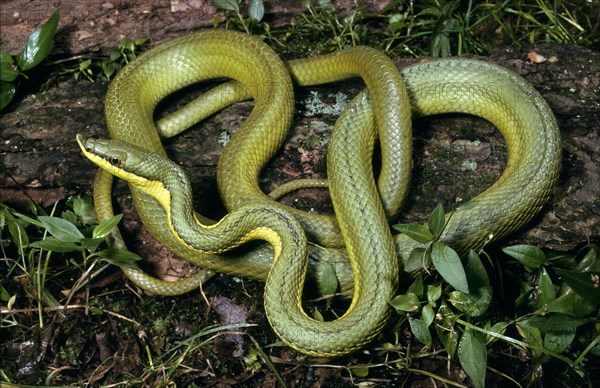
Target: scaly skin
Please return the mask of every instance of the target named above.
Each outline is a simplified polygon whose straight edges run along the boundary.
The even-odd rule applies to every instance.
[[[494,185],[453,212],[440,239],[464,254],[470,249],[477,250],[523,226],[542,208],[557,180],[560,163],[560,141],[556,121],[542,97],[520,77],[497,66],[473,60],[451,59],[416,64],[397,72],[390,60],[371,48],[357,47],[327,56],[289,62],[286,67],[264,43],[250,36],[231,32],[211,31],[191,35],[160,45],[126,66],[112,83],[106,101],[107,124],[112,138],[136,145],[162,157],[166,156],[153,122],[153,109],[164,96],[189,84],[211,78],[230,78],[237,80],[220,86],[183,110],[159,122],[159,131],[163,137],[173,136],[201,118],[236,101],[252,97],[255,101],[253,111],[225,149],[218,168],[219,187],[233,219],[242,220],[248,206],[285,217],[291,211],[314,243],[336,247],[345,242],[348,252],[309,245],[308,277],[314,277],[327,262],[333,264],[343,292],[353,295],[351,307],[341,319],[324,323],[311,320],[302,311],[300,298],[307,260],[276,250],[275,264],[268,250],[260,250],[236,257],[225,257],[193,242],[205,229],[193,220],[191,206],[166,203],[164,198],[144,191],[130,179],[130,186],[138,213],[148,230],[162,243],[186,260],[207,269],[265,280],[265,309],[275,331],[291,346],[310,355],[335,356],[354,351],[375,337],[387,320],[389,299],[394,295],[398,277],[398,258],[406,258],[416,244],[403,235],[391,236],[386,220],[395,217],[408,191],[411,162],[411,134],[409,109],[414,117],[457,111],[482,116],[500,128],[509,148],[506,170]],[[299,85],[329,82],[354,76],[363,77],[369,91],[354,98],[336,125],[328,156],[328,171],[331,193],[338,220],[291,210],[271,200],[258,189],[258,174],[283,142],[293,115],[292,77]],[[122,269],[140,287],[162,294],[177,295],[195,287],[205,274],[174,283],[158,281],[132,265]],[[101,171],[96,180],[94,193],[99,219],[111,217],[110,196],[111,176]],[[266,226],[270,232],[262,233],[259,224],[238,222],[248,236],[286,245],[291,232],[283,230],[281,224]],[[382,150],[382,172],[376,188],[369,162],[376,137],[380,139]],[[164,167],[154,179],[164,180],[171,172]],[[171,193],[183,194],[184,188],[174,188]],[[116,243],[125,246],[116,234]],[[109,171],[109,165],[97,163]],[[89,144],[88,157],[94,148]]]

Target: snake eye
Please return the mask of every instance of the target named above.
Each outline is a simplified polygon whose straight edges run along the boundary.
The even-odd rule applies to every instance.
[[[114,166],[119,166],[121,161],[120,160],[118,157],[114,157],[114,156],[110,158],[109,157],[109,162]]]

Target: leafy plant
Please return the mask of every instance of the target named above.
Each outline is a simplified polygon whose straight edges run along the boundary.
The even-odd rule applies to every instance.
[[[32,32],[27,39],[24,45],[16,56],[12,56],[8,52],[0,51],[0,110],[4,109],[16,95],[17,88],[22,78],[27,78],[27,72],[39,65],[47,58],[52,48],[54,35],[60,19],[60,12],[58,9],[47,21]]]
[[[253,24],[261,21],[264,15],[264,5],[262,0],[250,0],[246,10],[249,18],[245,18],[242,14],[241,7],[243,0],[213,0],[214,4],[227,15],[228,12],[232,12],[235,16],[235,18],[226,17],[226,26],[228,29],[231,24],[241,26],[248,34]],[[216,17],[213,22],[215,29],[218,24],[218,18]]]
[[[527,273],[535,273],[532,284],[521,282],[522,290],[515,304],[525,312],[511,320],[503,320],[493,323],[485,316],[493,300],[493,290],[485,267],[477,252],[471,251],[463,264],[454,250],[437,240],[444,228],[444,211],[439,204],[432,213],[427,225],[398,225],[394,227],[421,244],[427,244],[425,248],[417,248],[409,260],[417,260],[426,266],[432,265],[453,290],[437,279],[428,285],[420,273],[406,292],[396,297],[390,302],[397,312],[407,319],[414,337],[429,348],[434,347],[433,328],[450,359],[457,353],[459,362],[476,387],[485,387],[488,351],[492,344],[500,339],[530,350],[535,363],[542,364],[556,358],[566,363],[582,376],[581,364],[587,353],[600,351],[598,336],[573,360],[561,355],[570,347],[576,344],[576,331],[594,320],[589,317],[597,313],[600,302],[600,256],[597,247],[591,246],[579,262],[572,256],[546,254],[538,248],[526,245],[516,245],[503,248],[503,252],[523,266]],[[515,327],[522,340],[506,336],[505,332],[511,326]],[[563,277],[564,283],[553,281],[552,272]],[[572,270],[554,267],[558,264],[571,266]]]
[[[110,80],[124,65],[136,58],[147,41],[146,37],[133,40],[128,38],[124,38],[108,57],[88,57],[78,56],[64,59],[52,62],[54,75],[61,75],[72,74],[75,79],[84,77],[91,81],[98,79]],[[68,64],[72,62],[77,62],[73,65]]]
[[[27,277],[28,281],[23,283],[29,294],[34,295],[38,305],[39,323],[40,328],[44,326],[42,311],[47,307],[58,307],[63,303],[67,306],[72,296],[92,278],[96,277],[112,263],[119,261],[134,261],[140,258],[129,251],[110,248],[100,249],[105,238],[120,221],[121,215],[116,216],[98,225],[95,218],[93,206],[89,197],[75,197],[70,202],[71,209],[62,212],[61,217],[53,216],[56,206],[50,215],[46,215],[38,206],[31,206],[33,216],[25,215],[0,203],[0,246],[8,271],[5,275],[7,279],[14,273]],[[46,286],[52,270],[50,263],[56,256],[69,253],[68,262],[81,271],[81,275],[69,291],[65,301],[60,301],[61,297],[52,293]],[[0,298],[7,303],[7,314],[11,313],[12,306],[18,303],[16,293],[12,295],[4,286],[0,286]],[[16,258],[4,250],[4,244],[9,240],[16,251]],[[10,325],[8,318],[3,318],[2,326]],[[101,268],[96,269],[98,262],[106,262]],[[73,257],[72,253],[79,253],[80,260]]]

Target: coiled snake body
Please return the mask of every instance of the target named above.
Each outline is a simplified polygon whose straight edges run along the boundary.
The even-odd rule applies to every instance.
[[[106,119],[112,141],[77,138],[85,155],[102,168],[96,179],[94,193],[99,220],[112,216],[111,197],[112,174],[129,181],[135,206],[146,228],[162,243],[185,259],[204,268],[265,281],[265,309],[272,326],[285,343],[302,352],[317,356],[336,356],[352,352],[372,340],[385,324],[390,311],[388,301],[395,295],[399,272],[398,258],[406,257],[417,244],[403,235],[392,236],[387,222],[396,216],[408,192],[411,169],[411,117],[461,111],[483,117],[499,127],[508,145],[508,162],[502,176],[490,188],[451,213],[440,239],[461,253],[482,248],[485,244],[503,237],[527,223],[544,206],[557,179],[560,166],[560,139],[555,119],[542,97],[519,76],[497,66],[475,60],[451,59],[421,63],[398,71],[386,56],[371,48],[357,47],[329,55],[283,63],[267,45],[252,36],[233,32],[207,31],[179,38],[150,50],[124,68],[112,82],[106,100]],[[259,189],[257,176],[285,139],[293,114],[293,82],[303,85],[331,82],[357,76],[365,80],[366,88],[346,108],[336,124],[327,155],[329,187],[337,217],[319,216],[288,208],[272,200]],[[254,109],[223,151],[218,168],[219,191],[230,214],[216,225],[201,224],[202,217],[193,213],[190,191],[183,171],[167,158],[159,137],[171,137],[204,117],[236,101],[254,98]],[[323,263],[333,264],[343,292],[352,293],[352,304],[341,318],[328,322],[316,322],[302,311],[301,297],[307,266],[310,277],[322,269]],[[154,126],[153,109],[164,97],[188,85],[213,78],[233,78]],[[123,270],[139,287],[170,296],[195,288],[201,275],[172,284],[151,277],[134,265],[122,265]],[[226,257],[221,253],[250,239],[265,239],[273,245],[275,261],[269,250],[256,250],[245,255]],[[372,153],[377,138],[381,148],[381,171],[376,185],[371,165]],[[116,244],[123,245],[122,239],[116,235]],[[305,232],[311,242],[307,248]]]

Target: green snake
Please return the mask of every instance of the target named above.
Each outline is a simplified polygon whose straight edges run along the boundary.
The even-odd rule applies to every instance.
[[[525,225],[544,206],[559,176],[561,153],[559,130],[552,112],[538,92],[524,80],[506,69],[477,60],[447,59],[415,64],[399,71],[385,55],[372,48],[356,47],[328,55],[284,63],[265,43],[250,35],[215,30],[184,36],[154,48],[127,65],[111,83],[106,99],[106,118],[111,140],[77,139],[85,156],[102,168],[95,181],[94,196],[100,221],[113,215],[111,203],[112,174],[129,182],[135,205],[144,225],[159,241],[181,257],[203,268],[265,281],[265,311],[274,330],[284,342],[295,349],[313,356],[339,356],[362,348],[380,332],[390,313],[389,300],[396,294],[400,264],[418,244],[401,233],[393,237],[387,224],[397,215],[408,191],[412,163],[411,118],[459,111],[485,118],[501,130],[508,147],[507,167],[496,183],[446,216],[446,225],[439,239],[455,248],[460,254],[479,249]],[[279,204],[261,191],[257,180],[262,169],[283,143],[293,117],[293,83],[301,86],[339,81],[351,77],[362,77],[367,88],[346,107],[336,124],[327,155],[328,182],[336,217],[310,214]],[[229,215],[216,224],[193,212],[185,173],[167,158],[160,138],[173,136],[201,119],[236,101],[253,98],[254,109],[226,146],[218,163],[218,186]],[[316,278],[327,264],[334,268],[342,292],[353,296],[350,306],[342,318],[323,323],[308,317],[302,308],[302,294],[305,277]],[[153,114],[156,105],[167,95],[196,82],[219,78],[231,79],[155,125]],[[122,265],[123,272],[140,287],[163,295],[174,295],[189,291],[201,281],[204,273],[172,284],[152,277],[133,265]],[[231,256],[223,252],[252,239],[267,240],[274,250],[260,248]],[[376,183],[370,161],[377,141],[381,149],[381,171]],[[125,246],[121,238],[115,233],[115,244]],[[311,242],[307,246],[304,233]]]

